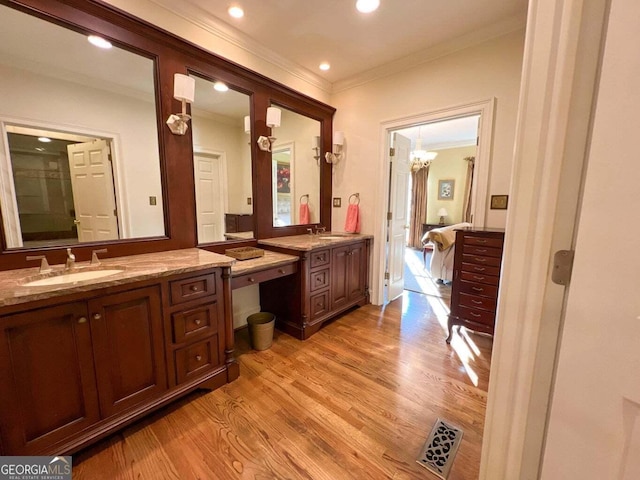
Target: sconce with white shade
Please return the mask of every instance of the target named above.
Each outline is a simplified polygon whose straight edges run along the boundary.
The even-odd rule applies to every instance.
[[[274,107],[268,107],[267,112],[266,125],[271,129],[279,127],[281,124],[281,109]],[[271,152],[271,147],[277,138],[273,136],[266,137],[260,136],[257,141],[259,148],[263,151]]]
[[[251,132],[251,120],[249,115],[245,116],[244,117],[244,130],[245,134],[250,134]]]
[[[345,138],[344,136],[344,132],[340,131],[335,131],[333,137],[333,152],[326,152],[325,157],[327,163],[336,164],[342,159],[343,153],[343,147]]]
[[[195,95],[195,79],[183,74],[176,73],[174,76],[174,98],[182,103],[182,109],[181,113],[175,114],[171,114],[166,122],[173,134],[180,135],[184,135],[188,129],[188,122],[191,118],[186,112],[186,103],[193,103]]]
[[[311,144],[312,146],[312,150],[314,153],[313,157],[319,165],[320,155],[320,136],[312,136]]]
[[[444,218],[448,216],[448,214],[447,210],[443,207],[438,210],[437,214],[440,218],[440,225],[444,225],[445,223],[445,222]]]

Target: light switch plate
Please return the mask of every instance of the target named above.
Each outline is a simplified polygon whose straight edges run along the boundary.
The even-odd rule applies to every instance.
[[[252,199],[251,197],[247,197],[247,205],[251,205],[252,203]]]
[[[339,208],[340,206],[341,208],[341,197],[336,197],[334,198],[333,199],[333,207]]]
[[[157,201],[156,196],[150,196],[149,199],[149,203],[152,207],[153,206],[157,205]]]

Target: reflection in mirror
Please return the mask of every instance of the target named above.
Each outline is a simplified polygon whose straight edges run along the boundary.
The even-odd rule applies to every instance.
[[[196,190],[197,231],[199,244],[228,240],[249,239],[254,238],[254,228],[252,198],[252,181],[250,135],[250,99],[248,95],[224,87],[218,82],[213,82],[194,76],[195,82],[195,99],[192,105],[192,119],[194,158],[194,175]]]
[[[119,48],[100,49],[88,42],[86,36],[4,6],[0,6],[0,196],[5,237],[8,248],[33,247],[45,245],[67,245],[80,242],[159,236],[165,235],[156,115],[153,61]]]
[[[320,159],[319,150],[321,130],[321,123],[316,120],[278,106],[282,110],[281,125],[274,133],[278,136],[272,147],[273,227],[303,224],[319,223],[320,210]]]

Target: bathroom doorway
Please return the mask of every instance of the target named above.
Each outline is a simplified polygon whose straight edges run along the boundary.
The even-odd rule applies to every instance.
[[[384,303],[390,302],[406,289],[447,299],[450,294],[450,288],[447,284],[452,278],[452,265],[445,264],[436,274],[445,278],[431,277],[431,259],[441,260],[440,252],[424,251],[421,239],[427,230],[468,221],[477,226],[483,226],[488,180],[493,104],[492,100],[398,120],[384,125],[389,149],[387,155],[389,177],[388,182],[389,213],[385,219],[385,236],[387,240],[382,257],[384,274],[381,280]],[[396,149],[396,138],[406,138],[410,143],[408,155],[409,167],[412,172],[403,193],[398,192],[393,180],[394,162],[401,161],[397,155],[403,150]],[[404,214],[407,220],[404,226],[406,234],[403,248],[392,245],[394,218],[398,218],[400,211],[394,211],[392,198],[405,198]],[[417,178],[424,187],[421,201],[412,197],[412,182]]]

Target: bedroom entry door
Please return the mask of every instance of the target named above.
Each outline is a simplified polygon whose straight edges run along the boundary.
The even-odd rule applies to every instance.
[[[391,158],[391,174],[389,200],[389,206],[390,218],[388,222],[388,256],[387,260],[388,292],[389,302],[403,294],[404,287],[404,264],[407,230],[409,225],[408,208],[408,198],[410,174],[410,158],[411,140],[395,132],[393,136],[394,154]]]

